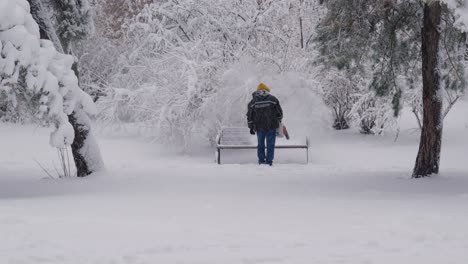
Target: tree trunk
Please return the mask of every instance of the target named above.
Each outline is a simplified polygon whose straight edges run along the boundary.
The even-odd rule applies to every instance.
[[[333,127],[336,130],[344,130],[349,129],[349,126],[347,121],[345,117],[341,116],[342,117],[336,117],[334,122]]]
[[[303,25],[303,21],[302,17],[299,18],[300,28],[300,39],[301,49],[305,48],[304,47],[304,40]]]
[[[69,121],[73,128],[75,133],[74,140],[71,146],[73,156],[77,172],[77,177],[85,177],[103,168],[103,163],[98,145],[91,133],[91,122],[86,113],[79,109],[75,109],[68,117]],[[78,63],[73,63],[72,68],[78,78],[79,75]]]
[[[43,6],[41,0],[28,0],[31,9],[31,13],[34,19],[39,26],[40,32],[40,39],[47,39],[51,41],[58,52],[64,53],[63,48],[55,30],[48,16],[46,11]]]
[[[73,127],[75,132],[74,136],[74,140],[71,146],[73,157],[77,171],[77,177],[84,177],[89,175],[92,173],[86,162],[84,155],[78,150],[82,149],[85,144],[86,137],[88,136],[89,130],[83,125],[78,123],[77,120],[76,113],[74,112],[68,116],[69,120]]]
[[[91,131],[90,121],[86,114],[81,110],[75,110],[72,114],[68,116],[69,120],[73,127],[75,133],[74,140],[71,146],[73,157],[77,171],[77,177],[84,177],[103,168],[103,163],[97,142],[95,141]]]
[[[417,178],[429,176],[433,174],[438,174],[439,169],[443,123],[442,122],[442,99],[440,93],[440,76],[438,70],[438,56],[440,36],[439,28],[441,20],[441,5],[439,1],[433,1],[430,3],[426,3],[424,7],[424,20],[422,32],[422,60],[423,94],[423,125],[421,134],[419,150],[413,173],[413,178]]]

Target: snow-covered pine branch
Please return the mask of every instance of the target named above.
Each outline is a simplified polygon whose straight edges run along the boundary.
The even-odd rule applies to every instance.
[[[68,119],[68,115],[76,109],[80,109],[89,114],[96,114],[96,108],[90,97],[79,88],[77,78],[71,68],[74,61],[72,56],[62,54],[57,51],[49,40],[40,40],[39,28],[30,13],[30,5],[24,0],[2,0],[0,4],[0,49],[1,53],[0,60],[0,92],[8,95],[9,100],[16,101],[20,93],[25,93],[40,99],[33,105],[37,118],[50,121],[54,124],[55,128],[51,135],[50,142],[53,147],[61,147],[72,144],[74,137],[74,131]]]

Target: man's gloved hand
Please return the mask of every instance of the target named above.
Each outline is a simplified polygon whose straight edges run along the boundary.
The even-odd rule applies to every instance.
[[[250,133],[251,135],[255,135],[255,130],[252,128],[250,128]]]

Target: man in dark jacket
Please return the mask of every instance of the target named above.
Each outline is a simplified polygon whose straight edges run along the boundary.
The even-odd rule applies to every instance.
[[[272,165],[274,157],[274,152],[276,137],[276,131],[283,117],[282,109],[277,98],[270,94],[270,89],[265,84],[261,83],[258,86],[256,91],[252,94],[253,98],[248,105],[247,119],[251,135],[257,134],[258,143],[257,150],[258,160],[259,164],[267,164]],[[265,156],[265,141],[266,140],[267,153]]]

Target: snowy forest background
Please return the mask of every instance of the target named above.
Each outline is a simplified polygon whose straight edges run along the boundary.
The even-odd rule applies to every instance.
[[[285,121],[299,135],[319,135],[331,127],[338,130],[356,128],[363,134],[376,135],[397,131],[401,110],[406,108],[413,112],[415,123],[419,129],[423,129],[423,79],[424,43],[436,43],[438,63],[436,101],[444,102],[440,114],[442,120],[463,96],[467,77],[468,52],[465,28],[467,18],[464,0],[441,2],[385,0],[380,1],[310,0],[204,1],[181,0],[147,1],[29,0],[30,9],[25,0],[3,0],[2,5],[2,87],[0,95],[0,117],[3,122],[33,123],[56,126],[50,143],[59,149],[71,144],[79,175],[88,174],[102,166],[98,149],[92,137],[89,115],[95,120],[96,126],[113,133],[117,132],[143,136],[189,153],[195,145],[211,146],[222,126],[245,126],[245,106],[257,83],[264,82],[270,85],[287,110]],[[438,8],[440,35],[437,40],[420,41],[425,33],[425,18],[429,16],[429,8]],[[52,42],[25,43],[18,40],[22,23],[32,39],[38,37],[37,26],[32,24],[39,23],[40,37]],[[60,53],[71,54],[57,61],[59,54],[54,54],[51,45]],[[27,13],[16,17],[8,12],[20,10]],[[52,74],[57,81],[51,87],[47,74]],[[46,58],[35,59],[37,52],[39,48]],[[30,12],[35,20],[20,18]],[[426,151],[440,155],[440,148]],[[424,174],[438,173],[438,159],[437,168]]]
[[[465,264],[468,257],[468,165],[467,161],[468,103],[466,95],[468,60],[467,38],[468,0],[40,0],[0,0],[0,243],[0,263],[24,264],[309,264],[313,263],[344,264],[446,263]],[[268,85],[283,107],[285,124],[291,136],[289,145],[310,138],[308,156],[303,149],[276,149],[274,166],[258,166],[255,150],[223,150],[222,166],[213,162],[217,136],[222,127],[245,127],[245,137],[255,143],[246,125],[247,104],[260,81]]]

